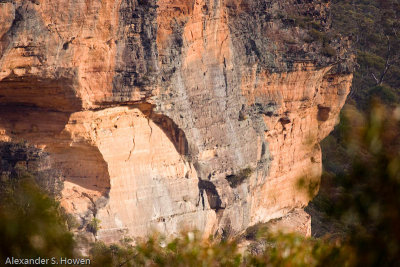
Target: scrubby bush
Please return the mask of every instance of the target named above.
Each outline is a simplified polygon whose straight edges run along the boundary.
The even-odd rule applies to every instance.
[[[335,57],[336,55],[337,54],[335,49],[329,45],[325,45],[322,49],[322,54],[328,57]]]
[[[32,177],[25,176],[20,178],[1,182],[0,199],[0,233],[1,247],[0,258],[4,261],[7,257],[22,258],[35,258],[39,256],[43,258],[62,257],[73,257],[75,245],[72,234],[67,229],[65,223],[65,219],[61,214],[58,203],[44,193],[38,186]]]
[[[136,245],[130,245],[124,244],[107,246],[102,243],[96,243],[91,251],[93,266],[100,266],[223,266],[323,266],[333,266],[338,263],[340,267],[352,263],[351,249],[338,242],[333,242],[325,240],[319,240],[301,237],[295,234],[270,234],[266,228],[255,228],[255,234],[246,241],[251,243],[248,247],[240,248],[240,240],[222,241],[210,238],[206,240],[202,239],[198,233],[190,232],[168,241],[166,238],[156,235],[144,240],[138,241]]]
[[[398,23],[400,16],[400,4],[398,0],[387,0],[383,1],[367,0],[356,0],[352,1],[344,0],[333,0],[332,7],[333,29],[350,38],[357,51],[357,59],[358,67],[355,71],[351,95],[351,99],[355,100],[358,109],[365,111],[369,109],[370,93],[373,88],[377,86],[383,86],[390,89],[390,97],[384,92],[382,101],[388,104],[396,104],[400,95],[400,76],[397,72],[400,67],[400,37],[398,33],[400,30],[400,23]],[[397,97],[392,97],[394,93]]]
[[[211,239],[203,240],[198,233],[193,232],[189,232],[169,241],[160,235],[154,235],[146,239],[138,240],[136,245],[123,244],[107,246],[101,243],[95,244],[91,252],[94,266],[113,266],[117,265],[122,266],[240,266],[242,262],[242,257],[235,242],[223,242],[215,241]]]
[[[102,229],[101,228],[100,223],[102,222],[97,218],[93,217],[87,225],[87,230],[95,235],[97,234],[98,230]]]
[[[344,146],[343,155],[345,161],[352,162],[348,168],[336,173],[331,169],[322,179],[328,179],[329,185],[325,183],[322,190],[312,204],[318,211],[323,211],[326,215],[322,222],[331,234],[341,232],[346,244],[353,249],[357,265],[376,266],[396,266],[400,264],[400,233],[397,228],[400,223],[400,157],[400,108],[387,108],[375,101],[370,105],[371,111],[365,114],[359,112],[354,108],[344,110],[347,115],[341,128],[341,141],[340,146]],[[325,225],[332,223],[336,224],[332,228]],[[317,230],[320,226],[313,224]]]
[[[231,175],[229,175],[225,178],[227,179],[229,184],[232,188],[236,188],[237,187],[249,178],[253,172],[253,170],[249,167],[246,168],[241,170],[240,169],[239,173]]]

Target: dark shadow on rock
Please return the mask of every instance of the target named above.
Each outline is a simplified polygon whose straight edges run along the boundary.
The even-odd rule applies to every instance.
[[[76,83],[74,71],[65,69],[66,70],[59,70],[59,75],[63,76],[56,79],[43,79],[33,76],[17,76],[12,74],[0,81],[0,105],[18,109],[25,107],[35,107],[55,111],[70,112],[80,110],[82,106],[82,102],[76,95],[76,91],[75,89]]]
[[[65,180],[87,189],[98,191],[104,196],[108,195],[110,187],[110,178],[108,174],[108,167],[97,147],[85,142],[78,143],[71,146],[72,141],[71,136],[64,132],[65,127],[69,122],[71,113],[38,108],[9,103],[8,105],[0,105],[0,130],[3,130],[3,134],[9,137],[11,141],[1,152],[0,157],[8,162],[9,167],[15,165],[15,161],[22,157],[28,157],[33,153],[33,147],[36,147],[36,154],[47,155],[36,162],[40,165],[46,166],[47,170],[51,173],[51,169],[57,172],[57,176],[63,176],[59,180]],[[7,147],[18,147],[18,143],[24,143],[25,141],[29,144],[27,150],[20,152],[8,149]],[[21,152],[28,153],[24,156]],[[14,159],[12,155],[17,155]]]
[[[222,207],[222,202],[219,195],[215,185],[212,182],[204,180],[199,179],[198,185],[200,193],[201,200],[204,208],[205,207],[204,194],[204,192],[205,192],[211,209],[215,210],[217,212],[224,209],[224,207]]]
[[[145,102],[143,103],[133,104],[128,106],[132,109],[137,108],[145,115],[147,119],[152,121],[161,129],[171,142],[174,146],[176,150],[180,155],[185,156],[189,156],[189,150],[188,141],[185,132],[181,129],[178,126],[172,119],[167,116],[162,114],[158,114],[153,111],[154,106],[151,104]]]

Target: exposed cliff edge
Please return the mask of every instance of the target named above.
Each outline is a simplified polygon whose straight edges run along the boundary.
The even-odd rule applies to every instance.
[[[44,0],[26,1],[0,1],[0,106],[0,140],[9,143],[24,141],[46,153],[47,169],[54,169],[64,182],[60,195],[62,206],[78,217],[83,228],[94,216],[102,222],[96,237],[108,242],[119,240],[123,235],[142,236],[155,229],[172,235],[182,229],[197,228],[206,234],[239,232],[251,225],[282,217],[292,210],[307,205],[310,195],[297,189],[298,179],[311,180],[317,187],[322,167],[319,143],[333,128],[350,89],[352,57],[348,41],[330,32],[329,1],[207,0],[132,0],[56,1]],[[319,26],[311,31],[296,23],[301,19]],[[2,155],[3,162],[10,158]]]

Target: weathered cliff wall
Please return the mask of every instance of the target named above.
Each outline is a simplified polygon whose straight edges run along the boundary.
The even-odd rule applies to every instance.
[[[79,219],[82,230],[93,217],[100,219],[102,225],[96,237],[109,242],[119,240],[123,235],[142,236],[153,230],[173,234],[183,229],[197,228],[206,234],[238,232],[253,224],[284,216],[292,209],[304,207],[311,196],[297,189],[298,179],[311,180],[317,186],[322,167],[319,143],[333,129],[350,88],[351,80],[351,54],[346,41],[338,36],[324,37],[330,33],[328,11],[330,5],[326,1],[208,0],[139,0],[49,1],[45,0],[25,1],[0,1],[0,108],[0,139],[8,143],[24,141],[47,153],[46,160],[63,179],[63,188],[60,194],[61,204]],[[296,18],[305,18],[318,25],[320,34],[312,41],[316,34],[296,24]]]

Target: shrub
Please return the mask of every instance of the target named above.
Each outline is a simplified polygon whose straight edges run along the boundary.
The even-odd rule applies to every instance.
[[[382,102],[386,104],[397,103],[399,99],[399,98],[395,91],[390,87],[385,85],[380,85],[382,86],[375,86],[370,89],[369,93],[370,97],[378,97]]]
[[[91,221],[89,222],[87,226],[87,230],[95,235],[96,235],[99,229],[101,229],[100,223],[102,222],[98,219],[94,217],[93,217]]]
[[[312,41],[318,41],[322,43],[325,39],[326,38],[326,34],[315,29],[310,29],[308,33],[311,38]]]
[[[247,250],[241,253],[238,245],[240,240],[221,241],[217,239],[210,238],[204,241],[198,233],[190,232],[171,240],[156,234],[144,240],[139,240],[135,246],[124,244],[107,246],[102,243],[95,243],[91,251],[92,266],[225,266],[229,267],[244,266],[332,266],[336,264],[339,266],[350,265],[352,260],[350,248],[339,242],[332,242],[325,240],[318,240],[302,237],[295,234],[270,234],[265,227],[253,228],[256,233],[257,238],[247,240],[250,244]]]
[[[253,172],[253,170],[252,169],[248,167],[249,168],[242,169],[239,173],[235,175],[229,175],[225,178],[228,180],[229,185],[233,188],[235,188],[241,184],[250,177]]]
[[[328,57],[335,57],[336,55],[337,54],[335,49],[329,45],[327,45],[323,47],[322,50],[322,54]]]
[[[25,176],[20,178],[10,180],[6,182],[1,182],[0,199],[0,235],[1,245],[0,258],[4,261],[7,257],[22,258],[35,258],[39,256],[43,258],[62,257],[73,257],[74,253],[74,243],[73,236],[67,229],[62,215],[60,211],[59,204],[43,192],[32,177]]]

